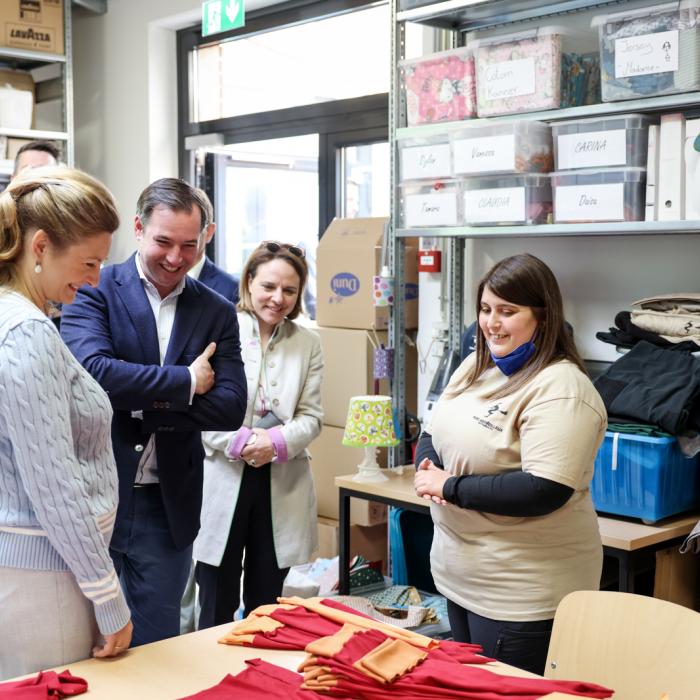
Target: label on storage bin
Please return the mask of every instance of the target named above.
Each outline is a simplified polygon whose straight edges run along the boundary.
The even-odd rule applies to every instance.
[[[620,78],[676,71],[679,67],[679,30],[675,30],[622,38],[615,40],[615,77]]]
[[[510,134],[499,136],[455,140],[454,145],[454,165],[456,174],[488,172],[513,170],[515,165],[515,136]]]
[[[590,221],[624,221],[624,183],[558,186],[555,191],[555,221],[585,222]]]
[[[535,93],[535,64],[534,57],[530,57],[488,65],[484,71],[486,100],[497,100]]]
[[[558,152],[558,158],[557,169],[562,170],[620,165],[625,165],[627,161],[626,144],[626,129],[620,129],[583,133],[559,135],[557,140]]]
[[[411,147],[402,149],[402,170],[401,175],[403,180],[429,178],[439,178],[451,175],[450,160],[450,149],[449,144],[435,144],[435,145]]]
[[[455,192],[448,193],[429,193],[417,195],[407,195],[405,199],[404,226],[457,226],[457,197]]]
[[[484,223],[517,222],[527,220],[525,208],[525,187],[515,187],[513,188],[502,188],[475,190],[471,190],[464,193],[465,221],[472,223]]]

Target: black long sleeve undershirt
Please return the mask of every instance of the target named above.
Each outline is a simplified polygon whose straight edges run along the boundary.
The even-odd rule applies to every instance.
[[[500,515],[518,517],[532,517],[545,515],[555,511],[566,503],[573,493],[575,489],[560,483],[521,471],[513,471],[495,475],[473,475],[455,476],[448,478],[443,487],[443,499],[459,507]],[[439,468],[443,468],[433,444],[431,435],[423,431],[417,446],[415,462],[416,469],[421,461],[427,457]]]

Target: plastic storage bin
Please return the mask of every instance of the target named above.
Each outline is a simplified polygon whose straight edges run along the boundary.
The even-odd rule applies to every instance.
[[[548,223],[551,219],[552,201],[549,174],[523,174],[464,178],[461,182],[463,196],[462,201],[463,219],[464,225],[519,225]]]
[[[477,81],[477,112],[480,117],[553,109],[587,103],[593,99],[585,85],[586,76],[593,78],[595,70],[586,70],[583,60],[580,56],[568,54],[563,58],[563,48],[569,49],[570,38],[577,36],[561,26],[545,26],[540,28],[483,39],[470,43],[476,53]],[[573,85],[578,80],[582,85]]]
[[[457,226],[461,223],[459,195],[459,184],[455,179],[436,182],[426,183],[413,183],[401,184],[401,227],[424,227]]]
[[[451,147],[447,135],[439,135],[421,138],[403,139],[398,142],[400,156],[399,161],[399,167],[400,181],[404,182],[408,181],[429,179],[433,181],[452,177],[452,162]]]
[[[452,151],[454,175],[468,175],[488,173],[501,173],[550,172],[553,168],[552,137],[549,125],[535,121],[516,121],[495,123],[484,126],[467,127],[454,132],[450,136]]]
[[[651,437],[639,435],[606,432],[606,436],[596,456],[594,476],[591,485],[591,493],[596,510],[604,512],[640,518],[650,523],[672,515],[696,508],[700,503],[700,481],[698,477],[700,466],[698,457],[686,458],[682,453],[675,438],[667,437]]]
[[[646,178],[646,169],[629,167],[592,170],[557,172],[551,174],[554,205],[554,223],[570,223],[628,221],[643,221],[645,216]]]
[[[591,22],[599,31],[602,101],[613,101],[699,90],[700,83],[700,0],[683,0],[595,17]]]
[[[552,124],[556,170],[563,170],[620,166],[647,167],[648,126],[657,120],[649,116],[638,114],[628,114],[619,116],[585,119]]]
[[[399,62],[401,80],[406,102],[407,122],[408,126],[413,126],[418,124],[461,120],[476,116],[475,62],[472,49],[463,47],[415,59],[404,60]]]

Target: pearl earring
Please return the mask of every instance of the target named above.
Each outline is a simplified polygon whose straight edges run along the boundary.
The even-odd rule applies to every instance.
[[[41,273],[42,271],[42,267],[40,262],[38,261],[37,261],[34,268],[34,272],[37,274]]]

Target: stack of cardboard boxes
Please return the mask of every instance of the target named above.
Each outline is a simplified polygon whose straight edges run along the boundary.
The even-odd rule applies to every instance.
[[[63,131],[63,103],[61,98],[62,86],[41,85],[41,90],[36,89],[35,83],[43,83],[50,78],[61,78],[62,70],[60,64],[46,64],[30,70],[0,70],[0,128],[21,130],[38,129],[42,130]],[[1,0],[0,5],[0,47],[59,55],[64,54],[64,19],[63,0]],[[13,160],[19,147],[30,140],[3,135],[0,139],[0,159]]]
[[[361,450],[342,446],[342,440],[349,402],[352,396],[375,393],[373,353],[377,344],[389,345],[387,332],[389,308],[373,306],[373,276],[380,273],[382,235],[387,220],[383,218],[335,219],[324,233],[317,252],[317,327],[324,354],[324,380],[322,394],[324,425],[320,437],[311,444],[312,466],[318,504],[320,556],[336,556],[338,546],[338,490],[334,485],[335,476],[355,473],[363,455]],[[351,507],[351,554],[360,554],[371,560],[387,560],[387,544],[386,505],[353,499]],[[406,329],[416,329],[418,317],[417,247],[410,243],[406,248],[406,297],[403,301],[406,315]],[[414,345],[406,344],[406,392],[408,409],[415,412],[417,371],[417,355]],[[379,385],[379,394],[390,394],[389,380],[383,379]],[[379,449],[379,466],[387,466],[386,449]]]

